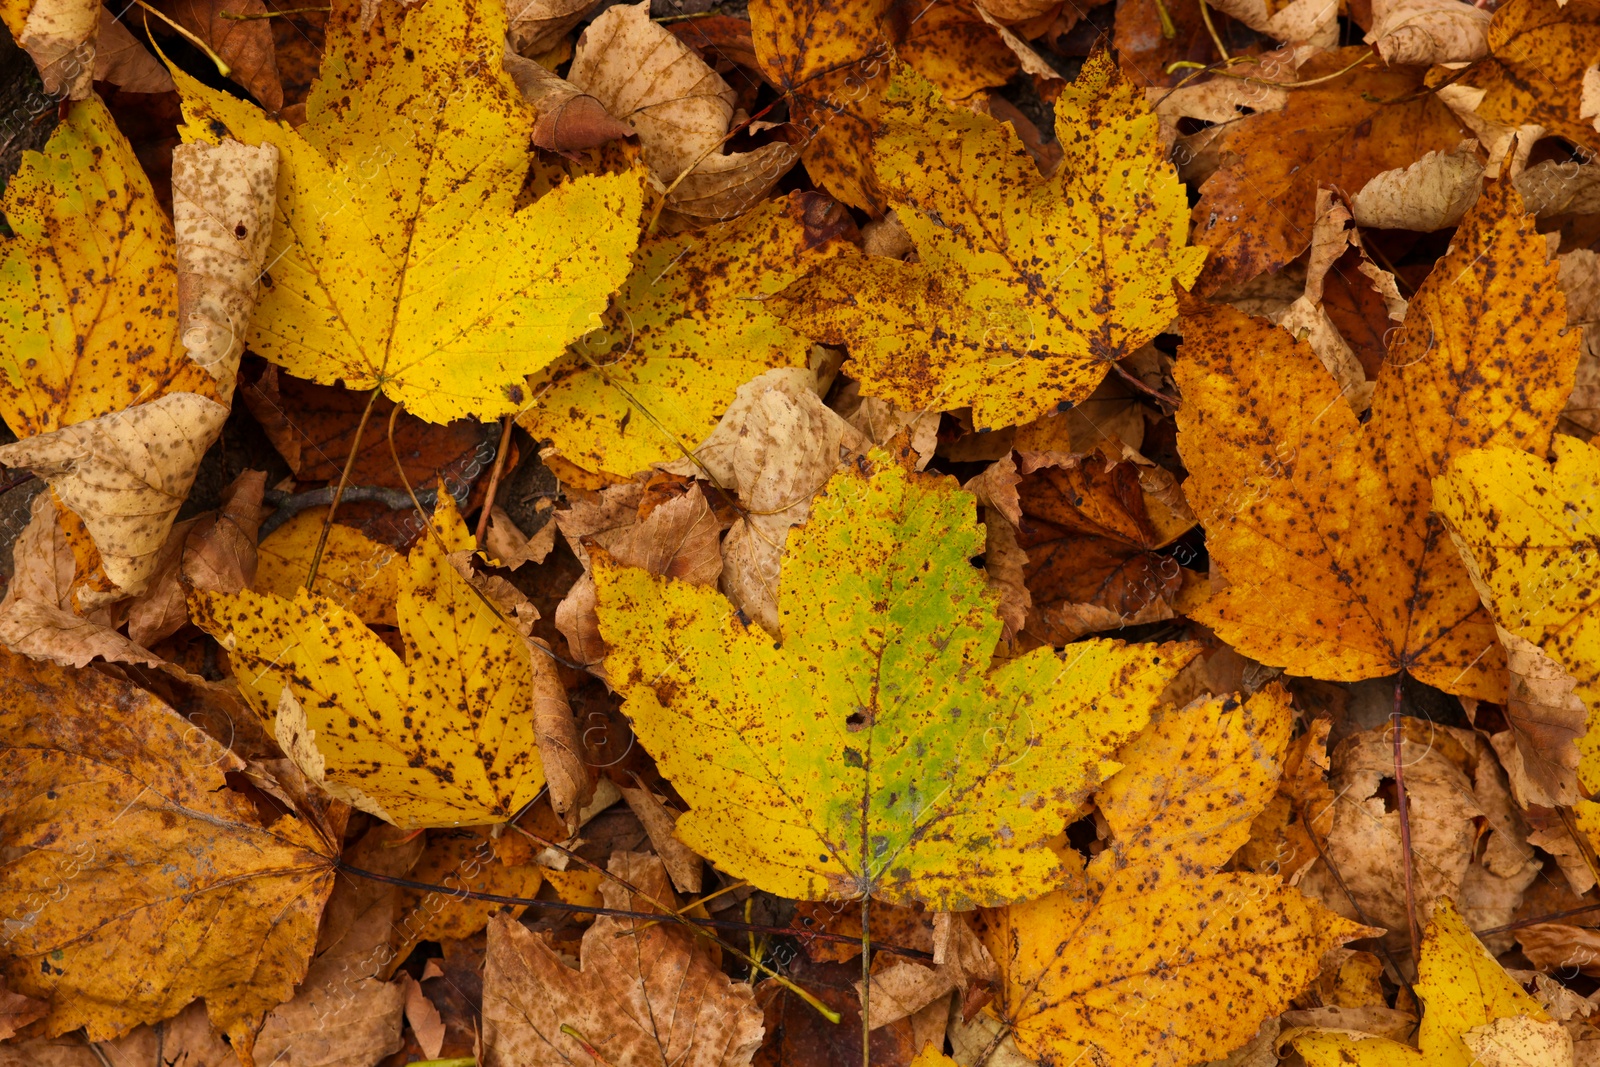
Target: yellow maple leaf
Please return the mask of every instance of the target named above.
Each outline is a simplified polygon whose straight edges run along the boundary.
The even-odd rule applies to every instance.
[[[1507,973],[1469,929],[1452,900],[1440,898],[1427,929],[1421,951],[1416,990],[1424,1011],[1417,1036],[1419,1049],[1383,1037],[1336,1030],[1312,1030],[1295,1033],[1289,1040],[1310,1067],[1472,1067],[1476,1064],[1508,1064],[1516,1061],[1482,1058],[1470,1046],[1494,1021],[1519,1016],[1541,1023],[1552,1022],[1542,1007]],[[1551,1059],[1536,1061],[1558,1067],[1559,1061]]]
[[[52,1001],[43,1025],[50,1036],[84,1027],[91,1042],[113,1038],[140,1023],[167,1019],[201,996],[211,1019],[245,1055],[266,1012],[294,994],[316,944],[319,916],[330,892],[343,829],[288,814],[266,826],[248,797],[227,787],[225,776],[244,770],[245,762],[153,695],[97,672],[68,670],[0,650],[0,836],[8,847],[0,870],[1,978],[11,988]]]
[[[1183,488],[1206,530],[1208,549],[1230,584],[1191,614],[1243,654],[1298,674],[1341,682],[1407,673],[1449,692],[1497,701],[1504,696],[1504,658],[1490,621],[1438,519],[1429,517],[1432,479],[1453,456],[1492,443],[1543,452],[1574,381],[1580,332],[1566,329],[1566,302],[1556,283],[1558,268],[1508,180],[1489,184],[1412,302],[1376,383],[1369,422],[1363,425],[1310,347],[1279,328],[1228,307],[1193,304],[1186,308],[1176,376],[1184,401],[1177,415],[1180,451],[1192,475]]]
[[[575,343],[567,355],[529,380],[531,405],[517,420],[537,439],[550,439],[562,457],[587,469],[625,478],[660,461],[679,458],[705,441],[741,385],[770,368],[807,365],[812,343],[779,321],[763,301],[820,262],[840,252],[846,243],[827,231],[812,230],[842,208],[815,194],[792,194],[786,199],[764,203],[735,221],[698,232],[646,240],[634,255],[634,269],[597,329]]]
[[[456,570],[447,554],[470,551],[474,543],[449,494],[443,492],[433,522],[440,540],[424,535],[412,549],[398,583],[397,613],[405,654],[403,659],[335,599],[299,589],[292,599],[249,591],[231,595],[196,592],[190,601],[194,622],[219,640],[232,657],[240,687],[258,713],[275,724],[280,743],[305,772],[338,798],[401,827],[481,824],[507,820],[536,796],[544,784],[532,713],[536,671],[554,670],[547,658],[535,656],[527,639],[499,616]]]
[[[42,152],[27,152],[0,205],[13,235],[0,241],[0,417],[22,438],[46,433],[176,392],[193,392],[217,400],[214,379],[187,357],[179,339],[175,234],[130,146],[97,96],[74,103]]]
[[[367,623],[393,626],[399,624],[396,614],[399,574],[404,567],[397,549],[370,539],[359,530],[336,523],[330,526],[319,566],[315,591],[335,601]],[[257,593],[271,593],[283,599],[293,599],[306,578],[327,513],[324,507],[300,512],[261,540],[258,550],[258,567],[252,587]]]
[[[778,600],[781,641],[742,617],[718,591],[596,559],[600,631],[610,650],[605,667],[641,742],[690,806],[675,831],[696,852],[767,891],[800,899],[863,897],[954,910],[1027,898],[1060,883],[1062,864],[1045,844],[1107,772],[1115,745],[1142,727],[1164,686],[1196,652],[1191,646],[1084,641],[1064,651],[1040,649],[988,671],[1001,625],[983,573],[968,562],[984,545],[972,497],[944,479],[910,474],[877,452],[871,477],[852,469],[834,476],[817,497],[808,522],[790,532]]]
[[[1043,178],[1011,128],[987,116],[945,108],[931,85],[911,71],[899,71],[889,93],[894,105],[874,146],[878,177],[917,248],[919,263],[863,254],[841,257],[784,291],[775,301],[781,314],[803,334],[850,348],[850,369],[864,391],[911,410],[972,406],[976,428],[991,429],[1023,422],[1088,398],[1113,365],[1167,327],[1176,312],[1172,281],[1191,284],[1204,263],[1204,249],[1187,247],[1188,210],[1182,186],[1159,141],[1157,121],[1137,88],[1122,81],[1108,55],[1090,57],[1076,83],[1063,90],[1054,107],[1064,160],[1050,178]]]
[[[1575,438],[1559,435],[1554,438],[1555,465],[1524,452],[1505,448],[1484,449],[1457,457],[1434,483],[1434,505],[1462,553],[1468,570],[1501,627],[1538,647],[1568,672],[1593,724],[1600,709],[1600,510],[1600,450]],[[1586,794],[1600,793],[1600,737],[1592,728],[1580,741],[1579,779]]]
[[[1207,698],[1162,715],[1117,755],[1127,766],[1108,782],[1096,800],[1112,834],[1108,846],[1063,890],[986,915],[984,938],[1002,970],[1002,987],[990,1011],[1010,1029],[1022,1054],[1052,1063],[1083,1062],[1173,1067],[1222,1057],[1243,1043],[1317,976],[1324,951],[1368,932],[1282,884],[1274,874],[1215,873],[1248,838],[1252,820],[1272,798],[1293,719],[1286,691],[1274,684],[1241,704],[1237,698]]]
[[[248,339],[253,350],[298,376],[358,390],[378,388],[418,417],[440,423],[468,415],[486,419],[518,411],[525,401],[524,378],[560,355],[567,343],[590,329],[626,273],[637,240],[643,181],[639,172],[568,180],[519,210],[514,205],[529,167],[532,115],[503,68],[506,8],[495,0],[428,0],[420,5],[379,5],[369,28],[360,28],[362,4],[345,0],[330,15],[324,67],[307,103],[307,123],[297,128],[269,121],[257,107],[177,73],[190,140],[235,139],[276,145],[282,154],[276,219],[264,285]]]

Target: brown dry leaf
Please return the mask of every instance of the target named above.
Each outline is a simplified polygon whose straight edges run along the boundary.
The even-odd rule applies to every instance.
[[[261,500],[265,487],[265,473],[258,471],[245,471],[224,489],[222,509],[175,526],[163,554],[163,562],[149,588],[128,606],[129,637],[145,647],[173,633],[189,620],[186,601],[189,589],[233,593],[251,587],[256,579],[258,558],[256,540],[262,516]]]
[[[162,93],[172,91],[176,88],[169,72],[109,9],[101,8],[94,61],[94,80],[111,82],[123,91],[139,93]]]
[[[217,145],[194,143],[173,148],[173,211],[177,253],[179,331],[189,358],[216,379],[219,397],[231,398],[238,366],[261,281],[272,230],[279,152],[271,143],[252,147],[227,138]]]
[[[8,1040],[20,1029],[48,1014],[50,1010],[50,1004],[46,1001],[13,992],[0,983],[0,1041]]]
[[[595,96],[610,114],[638,131],[646,163],[672,209],[705,218],[730,218],[755,205],[800,157],[787,143],[773,143],[749,153],[722,154],[721,149],[733,119],[736,94],[726,82],[677,36],[650,18],[650,0],[634,5],[621,4],[607,9],[587,27],[580,39],[566,79],[581,91]]]
[[[701,893],[702,877],[702,859],[674,836],[675,823],[681,812],[670,809],[651,789],[641,786],[636,788],[620,787],[623,798],[644,827],[652,845],[672,879],[672,883],[678,891],[694,895]]]
[[[537,56],[554,48],[594,5],[590,0],[507,0],[508,37],[517,53],[528,56]]]
[[[1332,48],[1339,40],[1337,16],[1339,9],[1336,5],[1316,0],[1295,0],[1281,5],[1270,0],[1222,0],[1212,6],[1237,19],[1251,28],[1281,41],[1306,45],[1317,52]]]
[[[227,1032],[247,1065],[254,1033],[269,1010],[287,998],[306,971],[323,903],[331,890],[342,820],[330,828],[289,813],[266,825],[249,799],[227,787],[225,773],[244,769],[244,763],[150,694],[95,672],[73,672],[0,652],[0,709],[5,735],[0,760],[0,834],[11,847],[0,884],[0,908],[8,917],[9,957],[0,964],[0,974],[18,992],[52,999],[52,1012],[41,1025],[49,1036],[84,1027],[92,1041],[114,1037],[139,1023],[168,1018],[195,998],[204,997],[211,1020]]]
[[[775,635],[779,629],[777,601],[780,569],[788,530],[808,518],[812,498],[840,465],[842,447],[859,445],[860,435],[817,397],[812,372],[791,367],[767,372],[741,387],[716,429],[694,454],[698,464],[685,459],[665,468],[683,474],[706,470],[717,484],[737,493],[744,507],[724,541],[720,588],[746,616]]]
[[[1489,52],[1488,35],[1491,11],[1459,0],[1372,0],[1372,26],[1365,38],[1389,64],[1426,66],[1434,64],[1469,62],[1482,58]]]
[[[536,116],[531,139],[539,147],[562,153],[573,153],[617,139],[636,135],[633,127],[612,117],[601,102],[536,62],[509,52],[505,57],[505,69]]]
[[[1277,324],[1308,343],[1340,388],[1341,393],[1351,408],[1359,414],[1370,409],[1373,384],[1368,381],[1366,368],[1346,341],[1323,303],[1329,273],[1352,246],[1359,247],[1360,239],[1349,208],[1331,190],[1319,189],[1317,196],[1317,216],[1307,268],[1305,292],[1286,308],[1269,315]]]
[[[1538,876],[1540,865],[1525,843],[1527,827],[1519,826],[1497,777],[1498,767],[1477,735],[1406,717],[1401,750],[1409,815],[1414,897],[1419,916],[1430,913],[1436,900],[1445,897],[1457,900],[1476,928],[1494,927],[1509,920],[1526,887]],[[1333,823],[1322,845],[1337,879],[1326,865],[1312,870],[1300,883],[1303,890],[1343,915],[1355,916],[1347,891],[1368,921],[1386,927],[1398,947],[1409,941],[1399,816],[1394,809],[1394,745],[1388,725],[1348,737],[1335,748],[1332,761]]]
[[[381,974],[386,975],[422,942],[467,938],[484,930],[493,915],[504,914],[516,920],[525,908],[460,898],[449,891],[460,889],[521,898],[535,898],[548,872],[534,863],[533,847],[512,830],[494,839],[486,826],[429,831],[427,846],[407,877],[415,881],[446,887],[443,891],[402,890],[395,951]]]
[[[142,592],[154,573],[168,530],[187,496],[204,453],[221,430],[229,408],[197,393],[170,393],[152,401],[0,447],[0,465],[28,468],[47,479],[60,499],[81,517],[98,550],[108,578],[129,594]]]
[[[366,1067],[401,1049],[405,990],[402,984],[351,974],[337,961],[319,960],[312,965],[292,1000],[273,1008],[257,1036],[254,1054],[260,1067]]]
[[[686,1067],[739,1067],[749,1064],[762,1038],[762,1016],[750,986],[732,981],[720,972],[708,943],[674,924],[599,917],[583,935],[580,968],[572,967],[538,935],[509,919],[491,921],[484,996],[484,1067],[555,1067],[590,1060],[641,1067],[679,1065]],[[607,907],[650,912],[678,906],[662,863],[650,854],[618,852],[609,861],[610,872],[640,890],[636,895],[609,881],[601,884]]]
[[[76,565],[59,512],[49,491],[35,496],[29,521],[12,548],[15,569],[0,606],[0,643],[14,652],[63,665],[82,668],[97,657],[112,662],[127,662],[158,666],[162,659],[113,629],[107,609],[98,609],[83,617],[73,607],[72,586]]]
[[[15,42],[32,57],[37,67],[46,92],[79,101],[92,95],[92,77],[95,71],[96,38],[100,21],[100,2],[94,0],[23,0],[0,5],[0,13]]]
[[[239,1059],[208,1021],[204,1006],[197,1002],[184,1009],[173,1018],[136,1028],[118,1039],[91,1043],[78,1034],[59,1038],[40,1038],[9,1044],[0,1044],[0,1067],[107,1067],[144,1067],[149,1064],[164,1067],[238,1067]]]
[[[1196,291],[1208,295],[1289,263],[1310,245],[1318,187],[1325,185],[1357,190],[1376,174],[1412,163],[1431,150],[1450,152],[1465,133],[1448,107],[1421,89],[1420,73],[1406,69],[1384,70],[1375,59],[1332,81],[1290,93],[1284,110],[1254,115],[1231,126],[1221,145],[1229,161],[1202,185],[1200,200],[1193,210],[1193,240],[1211,250]],[[1301,81],[1330,75],[1350,65],[1363,51],[1351,47],[1313,58],[1300,70]]]
[[[1558,923],[1541,923],[1516,930],[1514,935],[1525,956],[1538,969],[1552,972],[1573,969],[1592,975],[1600,974],[1600,933],[1591,928]]]
[[[1189,305],[1176,375],[1185,402],[1177,414],[1180,450],[1191,472],[1183,489],[1206,525],[1208,552],[1230,583],[1191,614],[1247,656],[1298,674],[1343,681],[1390,676],[1400,669],[1449,692],[1492,700],[1504,699],[1503,658],[1491,623],[1440,520],[1429,516],[1433,479],[1451,458],[1491,443],[1543,452],[1572,383],[1579,337],[1565,328],[1564,300],[1555,284],[1557,269],[1509,181],[1490,183],[1411,302],[1405,327],[1393,337],[1376,387],[1370,420],[1362,424],[1307,346],[1228,307]]]
[[[527,563],[541,564],[554,547],[554,540],[558,527],[550,514],[532,537],[525,535],[505,511],[497,504],[491,506],[490,524],[484,540],[485,558],[494,566],[515,570]],[[549,505],[550,501],[546,500],[540,504]],[[550,511],[547,505],[541,512]]]
[[[1369,180],[1351,199],[1351,212],[1357,224],[1364,227],[1428,232],[1450,228],[1456,225],[1481,192],[1485,168],[1477,153],[1477,143],[1468,139],[1449,152],[1430,152],[1409,166],[1380,173]],[[1439,0],[1467,10],[1476,11],[1457,0]]]
[[[714,585],[723,569],[720,538],[722,528],[698,485],[691,485],[686,493],[639,517],[640,484],[634,483],[600,492],[603,502],[558,513],[555,520],[585,563],[585,571],[556,609],[555,623],[577,661],[598,671],[607,651],[599,633],[594,580],[588,564],[586,541],[605,551],[620,563],[701,585]]]
[[[942,999],[953,991],[961,991],[969,1015],[989,1000],[1001,975],[994,959],[963,916],[951,913],[938,913],[934,919],[934,958],[932,967],[913,961],[892,958],[888,966],[874,971],[871,978],[869,1028],[874,1029],[911,1016],[938,1001],[942,1012]],[[858,982],[856,986],[859,995],[863,985]]]
[[[836,1025],[773,979],[766,979],[757,986],[756,997],[762,1008],[766,1038],[754,1060],[755,1067],[798,1067],[802,1065],[827,1064],[831,1067],[862,1067],[860,1001],[854,985],[860,978],[860,963],[814,962],[801,955],[787,967],[787,977],[841,1016]],[[870,1063],[876,1067],[908,1067],[921,1048],[910,1018],[870,1031]]]
[[[1571,805],[1579,799],[1579,742],[1587,731],[1588,711],[1576,692],[1576,680],[1533,642],[1497,626],[1498,637],[1506,650],[1509,678],[1505,717],[1510,728],[1490,738],[1510,779],[1512,792],[1521,807],[1535,805],[1551,808]]]
[[[269,10],[261,0],[154,0],[154,6],[204,42],[228,64],[230,77],[252,95],[266,111],[276,113],[284,107],[284,97],[276,63],[272,20],[262,17],[241,19],[225,17],[229,15],[263,15]]]
[[[242,386],[241,397],[299,481],[337,481],[348,457],[356,425],[367,402],[366,395],[335,387],[316,384],[269,367],[259,381]],[[442,426],[428,423],[403,410],[395,421],[394,442],[406,480],[419,492],[448,479],[470,480],[493,465],[495,445],[478,422],[462,419]],[[370,423],[385,430],[363,434],[351,474],[352,484],[402,489],[390,451],[386,428],[394,404],[381,396],[374,405]]]
[[[1246,869],[1280,875],[1288,885],[1296,885],[1317,859],[1333,827],[1336,797],[1327,780],[1330,763],[1327,747],[1332,721],[1322,717],[1311,722],[1309,729],[1291,742],[1283,760],[1283,771],[1275,795],[1252,825],[1250,838],[1236,859]]]

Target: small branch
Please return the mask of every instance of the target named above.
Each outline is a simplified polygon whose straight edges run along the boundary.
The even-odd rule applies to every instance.
[[[1404,672],[1400,671],[1396,676],[1393,712],[1391,716],[1391,725],[1396,791],[1396,804],[1400,829],[1407,915],[1411,942],[1411,954],[1414,971],[1418,967],[1421,942],[1421,932],[1415,910],[1413,858],[1409,820],[1408,802],[1404,782],[1403,746],[1404,742],[1402,704]]]
[[[475,533],[475,538],[479,546],[483,548],[490,517],[506,460],[512,435],[513,417],[508,415],[503,418],[503,426],[495,459],[492,469],[485,499]]]
[[[311,560],[304,586],[309,592],[315,592],[316,577],[338,506],[349,482],[358,453],[361,439],[382,389],[374,386],[353,435],[348,456],[337,485],[332,495]]]

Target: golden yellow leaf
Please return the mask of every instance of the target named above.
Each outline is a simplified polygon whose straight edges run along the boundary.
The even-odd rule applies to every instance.
[[[446,557],[473,544],[449,494],[443,492],[433,522],[441,540],[426,535],[414,546],[398,579],[397,613],[405,654],[403,659],[336,600],[300,589],[291,598],[248,591],[232,595],[196,592],[191,601],[192,618],[228,650],[242,691],[263,718],[276,717],[278,742],[306,773],[335,796],[402,828],[481,824],[507,820],[536,796],[544,784],[533,715],[535,672],[554,670],[520,633],[500,618]]]
[[[1600,484],[1600,448],[1560,434],[1554,438],[1555,465],[1521,451],[1500,447],[1462,454],[1435,480],[1433,502],[1461,552],[1469,572],[1501,626],[1517,637],[1533,643],[1572,676],[1575,693],[1588,709],[1591,727],[1600,708]],[[1600,793],[1600,739],[1592,729],[1577,741],[1581,756],[1577,775],[1585,793]]]
[[[1041,649],[988,670],[1001,625],[982,571],[968,563],[984,544],[972,497],[944,479],[910,474],[877,451],[870,477],[853,468],[834,476],[816,498],[809,520],[788,536],[778,601],[780,640],[741,616],[717,591],[595,559],[601,634],[611,650],[605,668],[643,745],[691,808],[677,821],[678,838],[729,873],[774,893],[801,899],[866,896],[952,911],[1025,899],[1060,883],[1064,868],[1045,844],[1114,765],[1109,758],[1116,745],[1143,726],[1161,690],[1195,653],[1191,646],[1084,641],[1065,650]]]
[[[1363,426],[1309,346],[1282,330],[1222,305],[1186,308],[1176,376],[1185,402],[1178,413],[1179,447],[1191,474],[1183,489],[1206,529],[1208,550],[1230,584],[1192,614],[1243,654],[1300,675],[1345,682],[1405,672],[1449,692],[1497,701],[1504,696],[1504,658],[1493,629],[1439,520],[1429,517],[1432,479],[1453,456],[1491,443],[1543,452],[1573,382],[1580,332],[1565,330],[1565,300],[1556,284],[1557,268],[1509,181],[1491,182],[1418,292],[1377,379],[1370,421]]]
[[[355,528],[335,523],[331,526],[318,571],[316,590],[369,624],[398,625],[396,610],[399,576],[405,565],[397,549],[372,540]],[[269,593],[283,599],[293,599],[305,581],[327,512],[323,507],[300,512],[262,540],[259,546],[257,574],[252,587],[257,593]]]
[[[1061,890],[987,915],[984,939],[1000,964],[1004,985],[990,1010],[1012,1029],[1021,1053],[1049,1063],[1139,1064],[1143,1067],[1176,1067],[1223,1056],[1245,1042],[1317,976],[1324,951],[1367,931],[1283,886],[1275,875],[1215,872],[1249,836],[1251,821],[1273,796],[1292,719],[1286,692],[1274,684],[1242,704],[1235,698],[1209,698],[1161,715],[1117,756],[1127,764],[1102,790],[1097,800],[1111,831],[1110,845]]]
[[[244,762],[153,695],[97,672],[69,670],[0,651],[0,836],[8,847],[0,869],[1,979],[19,992],[50,999],[49,1036],[84,1027],[90,1040],[110,1039],[140,1023],[170,1018],[192,1000],[203,997],[211,1019],[247,1055],[251,1036],[269,1009],[291,996],[311,957],[322,907],[331,891],[342,826],[327,827],[290,813],[266,826],[249,798],[228,788],[224,775],[244,769]]]
[[[1177,311],[1172,282],[1191,284],[1204,263],[1205,250],[1187,247],[1187,207],[1182,186],[1160,143],[1156,118],[1137,89],[1121,80],[1108,56],[1093,56],[1055,104],[1057,131],[1066,157],[1051,177],[1044,179],[1010,128],[986,116],[945,108],[931,85],[909,70],[896,74],[883,134],[874,141],[878,177],[917,248],[918,263],[862,254],[840,257],[784,291],[775,301],[780,314],[801,333],[851,349],[850,369],[864,392],[911,410],[972,406],[976,429],[991,429],[1023,422],[1087,399],[1114,364],[1164,330]]]
[[[637,239],[642,187],[639,173],[582,177],[564,182],[521,210],[513,207],[529,167],[532,115],[504,70],[505,6],[492,0],[378,6],[369,29],[360,27],[360,4],[347,0],[330,15],[324,67],[307,103],[307,122],[296,129],[269,121],[258,108],[177,72],[190,141],[229,137],[275,145],[283,155],[270,263],[248,341],[253,350],[301,377],[358,390],[380,388],[414,415],[439,423],[470,414],[485,419],[518,411],[526,399],[523,378],[559,356],[566,344],[590,329],[625,274]]]
[[[1462,74],[1458,84],[1481,95],[1474,113],[1484,121],[1512,127],[1536,123],[1547,132],[1591,149],[1600,146],[1592,115],[1583,115],[1585,73],[1600,60],[1600,4],[1592,0],[1513,0],[1496,8],[1488,32],[1489,54]]]
[[[179,340],[174,232],[129,144],[97,96],[73,104],[42,153],[27,152],[0,205],[13,235],[0,241],[0,416],[19,437],[28,438],[156,399],[169,392],[197,392],[216,400],[212,378],[188,359]]]
[[[1334,1030],[1304,1032],[1292,1038],[1293,1049],[1301,1053],[1309,1067],[1471,1067],[1482,1062],[1461,1038],[1469,1031],[1500,1019],[1521,1016],[1540,1022],[1550,1021],[1547,1013],[1500,965],[1469,929],[1453,902],[1443,897],[1437,903],[1422,946],[1416,989],[1424,1010],[1417,1037],[1420,1050],[1386,1038]]]
[[[807,365],[812,343],[780,322],[763,300],[844,248],[839,229],[827,226],[842,209],[822,196],[798,193],[760,206],[737,220],[690,234],[646,240],[634,255],[634,269],[596,329],[573,344],[567,355],[528,380],[531,403],[518,420],[537,439],[549,438],[562,457],[585,468],[623,478],[696,449],[712,431],[740,385],[774,367]]]

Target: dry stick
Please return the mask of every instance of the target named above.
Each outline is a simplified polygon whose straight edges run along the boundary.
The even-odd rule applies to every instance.
[[[479,545],[483,546],[490,515],[506,460],[505,459],[510,443],[513,421],[512,416],[508,415],[503,418],[503,426],[495,461],[492,468],[485,499],[475,533],[475,538]]]
[[[730,944],[702,929],[703,921],[676,914],[672,910],[620,877],[560,844],[545,838],[511,822],[511,828],[547,848],[554,849],[620,886],[632,895],[659,909],[660,915],[646,916],[651,919],[668,918],[683,925],[697,936],[712,940],[752,968],[768,975],[809,1004],[832,1023],[840,1023],[841,1016],[791,980],[752,958]]]
[[[870,983],[871,979],[870,962],[871,943],[870,938],[870,893],[863,893],[861,901],[861,922],[862,932],[860,938],[862,964],[861,1013],[860,1017],[863,1067],[870,1067]]]
[[[1419,965],[1421,931],[1416,917],[1413,878],[1413,860],[1409,822],[1408,802],[1404,784],[1402,700],[1404,671],[1396,675],[1394,703],[1391,722],[1396,791],[1396,805],[1400,828],[1407,914],[1411,943],[1411,954],[1414,971]]]
[[[289,16],[304,13],[328,13],[332,11],[332,7],[303,7],[291,9],[269,11],[258,13],[247,13],[221,12],[219,16],[225,19],[239,21]]]
[[[1474,932],[1480,938],[1495,934],[1502,933],[1595,911],[1600,909],[1600,903],[1589,905],[1525,919],[1504,925]]]
[[[308,592],[314,592],[314,586],[320,564],[331,529],[336,511],[351,475],[362,437],[382,387],[374,387],[355,431],[348,456],[322,525],[317,544],[313,554],[307,578],[304,584]],[[400,410],[397,403],[395,410]]]
[[[1114,362],[1110,365],[1122,379],[1137,390],[1157,401],[1176,409],[1179,405],[1178,398],[1171,396],[1156,389],[1143,382],[1139,377],[1122,366],[1120,362]]]

